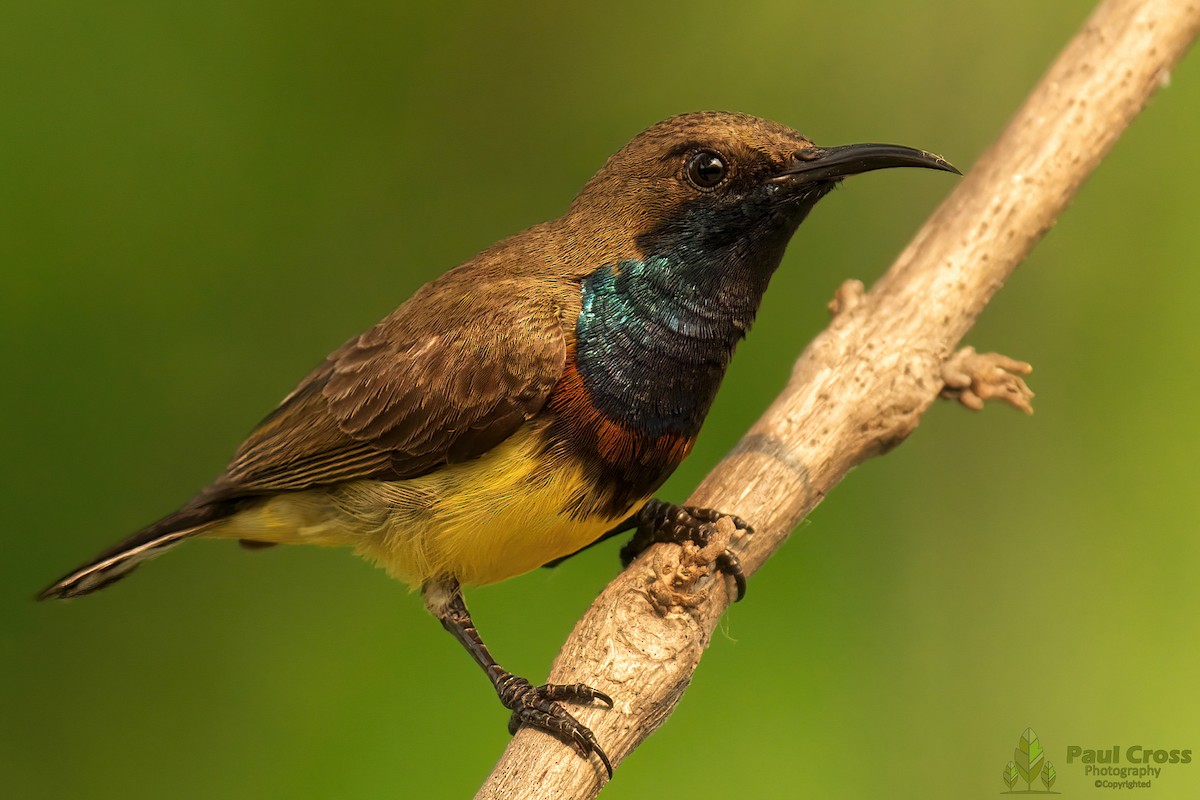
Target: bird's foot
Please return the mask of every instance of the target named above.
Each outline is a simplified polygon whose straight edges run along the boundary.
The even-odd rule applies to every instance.
[[[996,353],[977,353],[973,347],[965,347],[958,351],[943,364],[942,377],[944,384],[941,394],[943,398],[954,399],[973,410],[980,410],[987,399],[998,399],[1028,414],[1034,413],[1030,400],[1035,396],[1022,378],[1033,370],[1031,365]]]
[[[497,680],[497,690],[501,702],[512,711],[508,727],[512,735],[523,725],[546,731],[573,747],[581,757],[586,758],[593,753],[599,758],[611,779],[613,770],[609,759],[591,731],[562,707],[561,702],[589,703],[598,700],[612,707],[614,703],[609,696],[585,684],[547,684],[532,686],[526,679],[507,673]]]
[[[739,517],[708,508],[678,505],[652,499],[637,513],[637,526],[635,534],[620,552],[623,565],[627,567],[639,555],[653,544],[690,542],[701,548],[707,547],[719,521],[726,518],[732,523],[736,531],[745,534],[753,534],[753,528]],[[734,580],[736,587],[736,601],[743,599],[746,592],[746,580],[738,556],[727,546],[714,558],[713,565]]]

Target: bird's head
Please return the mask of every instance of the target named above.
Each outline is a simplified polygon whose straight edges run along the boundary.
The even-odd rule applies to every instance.
[[[650,127],[613,155],[577,196],[567,217],[632,235],[642,256],[676,254],[719,256],[722,261],[772,261],[761,265],[772,271],[791,235],[816,202],[847,176],[889,167],[917,167],[958,172],[940,156],[898,145],[870,144],[820,147],[787,126],[745,114],[718,112],[699,112],[675,116]]]

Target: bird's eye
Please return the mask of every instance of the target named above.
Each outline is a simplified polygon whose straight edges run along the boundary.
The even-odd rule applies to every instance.
[[[701,151],[690,158],[686,167],[686,174],[689,181],[697,188],[707,190],[714,188],[726,178],[728,170],[725,160],[717,153],[710,151]]]

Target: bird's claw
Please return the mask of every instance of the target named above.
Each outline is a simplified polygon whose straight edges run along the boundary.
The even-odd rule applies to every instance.
[[[613,701],[608,695],[584,684],[547,684],[533,686],[525,679],[513,676],[500,694],[501,702],[513,711],[507,727],[511,735],[524,725],[546,731],[568,744],[584,759],[594,753],[603,764],[610,779],[613,773],[611,762],[591,731],[563,708],[560,702],[590,703],[597,700],[613,707]]]
[[[729,519],[741,534],[753,534],[753,528],[740,517],[708,508],[676,505],[652,499],[637,515],[637,528],[635,534],[620,552],[623,566],[627,567],[642,552],[653,544],[665,542],[680,544],[689,541],[702,548],[706,547],[718,521],[722,519]],[[714,560],[714,566],[734,580],[736,587],[736,601],[743,599],[746,593],[746,579],[738,557],[730,548],[725,548]]]
[[[735,582],[736,592],[735,602],[741,601],[745,597],[747,586],[746,578],[739,558],[731,549],[725,548],[715,561],[716,568],[732,578]]]

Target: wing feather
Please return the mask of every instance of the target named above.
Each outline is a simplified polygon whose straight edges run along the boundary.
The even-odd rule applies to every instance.
[[[567,347],[561,311],[544,286],[509,280],[464,282],[451,273],[421,290],[386,319],[334,352],[250,435],[212,491],[221,497],[299,490],[365,478],[398,479],[418,476],[445,464],[477,457],[509,436],[540,410],[564,371]]]

